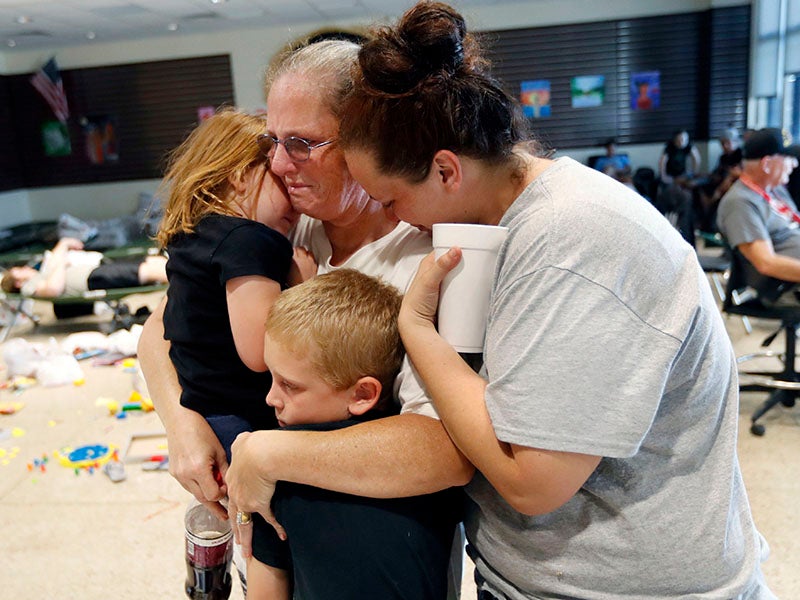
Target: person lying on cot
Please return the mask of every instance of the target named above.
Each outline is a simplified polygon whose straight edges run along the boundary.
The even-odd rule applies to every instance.
[[[47,251],[38,270],[30,266],[19,266],[10,268],[3,276],[0,286],[4,292],[48,298],[52,298],[64,295],[79,295],[90,290],[126,288],[163,283],[167,283],[166,268],[166,257],[160,255],[144,257],[137,261],[104,262],[102,253],[83,250],[83,242],[75,238],[66,237],[59,240],[51,251]]]

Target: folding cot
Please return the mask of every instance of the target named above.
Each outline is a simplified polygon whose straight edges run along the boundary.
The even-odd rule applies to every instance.
[[[123,327],[128,328],[134,322],[127,306],[123,301],[127,297],[137,294],[144,294],[167,290],[167,284],[152,285],[112,289],[90,290],[78,295],[63,295],[56,297],[48,297],[26,296],[19,294],[0,294],[0,305],[6,310],[8,317],[0,332],[0,342],[4,342],[20,316],[28,317],[34,325],[38,325],[39,317],[28,310],[25,304],[27,300],[32,300],[52,303],[55,307],[64,307],[82,305],[90,306],[95,302],[101,301],[106,303],[113,309],[113,315],[108,329],[112,331]]]

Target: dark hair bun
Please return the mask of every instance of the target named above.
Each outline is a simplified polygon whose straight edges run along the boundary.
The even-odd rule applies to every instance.
[[[433,75],[453,75],[465,62],[465,40],[467,36],[466,24],[462,16],[451,7],[440,2],[420,2],[403,15],[396,28],[379,30],[374,40],[366,43],[358,58],[364,82],[377,91],[390,94],[403,94],[411,91],[427,78]]]

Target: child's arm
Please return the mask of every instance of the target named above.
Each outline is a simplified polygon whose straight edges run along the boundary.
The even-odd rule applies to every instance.
[[[318,266],[315,258],[312,252],[301,246],[294,247],[293,260],[288,277],[288,282],[290,286],[294,286],[314,277],[317,273]]]
[[[38,281],[33,295],[45,298],[54,298],[59,296],[65,291],[66,285],[66,265],[63,257],[57,257],[47,265],[47,276]]]
[[[170,342],[164,339],[164,311],[167,301],[166,296],[144,324],[137,350],[139,362],[146,379],[149,394],[154,404],[156,412],[165,427],[170,456],[169,467],[170,474],[186,489],[220,518],[225,519],[226,511],[219,502],[227,493],[227,486],[215,479],[215,473],[225,475],[228,465],[225,453],[217,437],[201,414],[180,404],[181,388],[174,366],[169,357]]]
[[[256,275],[239,277],[229,280],[226,285],[227,302],[232,333],[238,354],[246,366],[255,372],[263,372],[268,369],[264,361],[264,325],[271,306],[280,294],[281,288],[279,283],[266,277]]]
[[[35,291],[35,295],[50,298],[56,297],[64,293],[66,286],[67,257],[69,250],[81,250],[84,244],[79,240],[75,238],[61,238],[51,252],[47,253],[41,268],[41,272],[45,274],[42,280],[38,284]]]
[[[290,589],[288,571],[262,563],[250,556],[247,561],[247,600],[290,600]]]

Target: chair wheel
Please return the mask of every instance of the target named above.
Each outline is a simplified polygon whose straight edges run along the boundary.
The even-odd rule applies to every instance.
[[[795,406],[795,398],[793,397],[785,397],[781,400],[781,404],[787,408],[791,408]]]
[[[761,424],[757,423],[753,423],[751,426],[750,431],[753,435],[758,436],[763,436],[765,433],[765,426]]]

